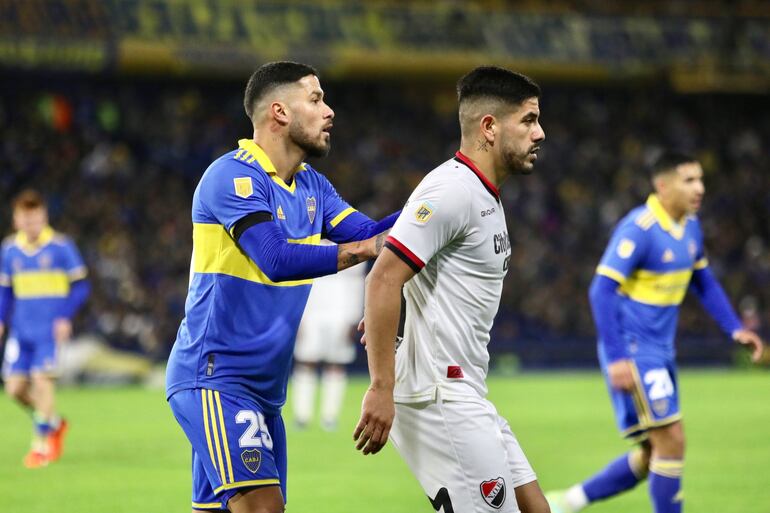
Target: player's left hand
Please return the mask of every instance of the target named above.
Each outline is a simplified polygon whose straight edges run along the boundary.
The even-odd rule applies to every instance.
[[[364,455],[377,453],[385,446],[395,415],[395,408],[392,389],[369,387],[363,399],[361,417],[353,435],[357,450],[362,450]]]
[[[66,318],[58,318],[54,320],[53,327],[53,332],[54,340],[58,343],[62,343],[67,342],[71,338],[72,332],[72,324],[70,320]]]
[[[366,340],[365,325],[364,318],[362,318],[358,325],[357,330],[362,334],[360,338],[360,342],[363,347],[366,348]]]
[[[749,348],[752,352],[751,360],[755,363],[759,362],[762,356],[764,348],[764,344],[758,335],[754,332],[749,330],[742,329],[734,332],[733,335],[733,340]]]

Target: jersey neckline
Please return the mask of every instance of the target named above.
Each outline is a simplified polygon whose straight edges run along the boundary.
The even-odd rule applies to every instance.
[[[487,178],[468,157],[458,150],[455,155],[454,160],[455,160],[463,164],[467,167],[477,176],[489,193],[493,195],[498,202],[500,201],[500,196],[499,191]]]

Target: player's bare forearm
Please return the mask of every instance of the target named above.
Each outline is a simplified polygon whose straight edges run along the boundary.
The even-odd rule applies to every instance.
[[[395,380],[395,339],[397,332],[400,313],[400,286],[386,275],[373,269],[367,279],[365,298],[365,310],[364,323],[366,327],[367,349],[367,356],[372,388],[379,388],[392,391]]]
[[[365,261],[376,258],[382,250],[388,232],[386,231],[368,239],[338,245],[338,270],[340,271],[358,264]]]

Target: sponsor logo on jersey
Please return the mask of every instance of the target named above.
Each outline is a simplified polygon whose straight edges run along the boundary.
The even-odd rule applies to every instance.
[[[421,203],[415,211],[415,218],[418,222],[423,223],[427,223],[432,216],[434,212],[435,208],[430,202],[426,201]]]
[[[233,179],[235,189],[235,193],[238,197],[245,198],[250,197],[253,193],[253,186],[252,181],[250,177],[238,177]]]
[[[261,462],[261,452],[257,449],[252,449],[250,450],[246,450],[242,452],[241,457],[244,464],[249,471],[256,474],[260,466]]]
[[[632,240],[623,238],[618,244],[616,251],[618,256],[623,259],[628,259],[633,253],[635,249],[636,245]]]
[[[667,248],[663,254],[662,259],[663,264],[664,263],[669,263],[674,261],[675,260],[675,256],[672,250]]]
[[[500,509],[505,500],[506,493],[505,482],[502,477],[498,477],[498,478],[482,482],[480,485],[480,490],[483,498],[487,504],[496,509]]]
[[[447,378],[457,379],[465,377],[464,376],[464,375],[461,367],[459,366],[448,366],[447,369]]]
[[[308,197],[306,200],[307,212],[311,225],[314,221],[316,214],[317,203],[315,197]]]
[[[507,232],[502,232],[494,235],[493,239],[494,247],[495,254],[506,253],[510,250],[511,246],[509,236]]]
[[[277,209],[276,215],[278,219],[282,220],[286,220],[286,219],[282,206],[279,205]]]
[[[481,217],[485,217],[491,215],[496,211],[495,207],[493,207],[488,209],[480,211]]]

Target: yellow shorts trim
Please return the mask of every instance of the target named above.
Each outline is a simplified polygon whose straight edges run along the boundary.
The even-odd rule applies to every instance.
[[[225,484],[213,490],[215,494],[225,490],[229,490],[239,488],[258,486],[275,485],[279,485],[280,481],[274,477],[270,479],[243,481]]]

